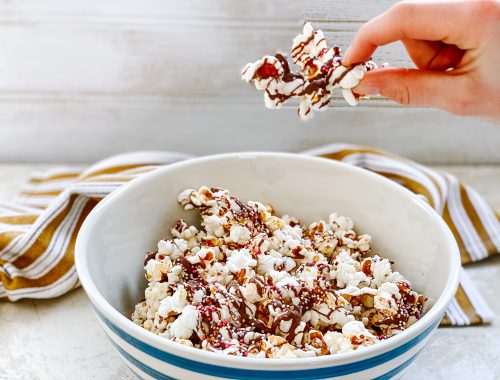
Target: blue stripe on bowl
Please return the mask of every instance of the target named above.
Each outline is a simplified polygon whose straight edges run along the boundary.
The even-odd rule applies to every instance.
[[[397,367],[390,371],[385,374],[371,380],[389,380],[404,370],[415,360],[419,353],[420,352],[417,352],[411,357],[403,363]]]
[[[319,379],[342,376],[366,370],[378,366],[398,357],[406,352],[415,346],[427,337],[438,325],[440,321],[438,321],[425,330],[415,338],[390,351],[381,354],[361,361],[346,364],[307,370],[254,370],[233,368],[215,365],[196,361],[175,355],[159,349],[141,341],[127,333],[107,319],[94,307],[95,312],[108,328],[126,342],[140,351],[159,360],[181,368],[189,369],[190,371],[202,373],[207,375],[223,377],[235,379],[253,380],[257,378],[262,379],[302,379],[307,380],[312,378]]]
[[[147,366],[133,357],[125,351],[112,340],[108,335],[113,345],[124,358],[136,367],[145,373],[154,378],[160,380],[175,380],[175,378],[169,376],[159,372],[151,367]],[[418,352],[409,359],[397,367],[383,375],[377,377],[371,380],[389,380],[401,372],[409,366],[416,358],[418,356]],[[130,367],[133,372],[133,370],[129,365],[129,369]]]
[[[113,345],[124,358],[136,367],[148,375],[156,379],[161,380],[177,380],[174,378],[159,372],[151,367],[147,366],[129,354],[125,351],[117,344],[108,335]],[[132,371],[134,370],[129,367]]]

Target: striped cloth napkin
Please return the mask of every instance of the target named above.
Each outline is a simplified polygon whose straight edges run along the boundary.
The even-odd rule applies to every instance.
[[[79,286],[73,258],[76,237],[85,218],[97,203],[108,194],[132,179],[161,166],[189,158],[185,155],[162,152],[141,152],[116,156],[98,163],[83,171],[69,168],[56,169],[34,174],[20,196],[9,203],[0,203],[0,298],[13,301],[25,298],[54,298]],[[334,144],[303,153],[334,159],[378,173],[396,182],[423,197],[442,216],[453,232],[460,248],[462,264],[466,264],[484,259],[500,252],[500,225],[499,218],[478,193],[449,174],[433,170],[403,158],[382,151],[354,145]],[[443,320],[441,325],[474,325],[491,322],[495,317],[463,269],[460,273],[460,286]]]

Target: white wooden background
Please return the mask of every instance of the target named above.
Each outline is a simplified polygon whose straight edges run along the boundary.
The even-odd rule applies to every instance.
[[[346,48],[360,25],[395,2],[391,0],[136,0],[0,0],[0,162],[88,162],[119,152],[144,149],[167,149],[199,154],[240,150],[283,150],[298,151],[331,142],[349,142],[366,144],[391,150],[425,162],[442,163],[500,163],[500,126],[476,119],[456,117],[439,111],[399,107],[385,100],[376,99],[356,108],[347,107],[340,101],[335,101],[334,107],[305,124],[299,120],[293,106],[281,111],[268,111],[263,106],[262,95],[240,80],[238,71],[247,62],[277,49],[287,50],[294,35],[298,33],[304,17],[325,30],[329,41]],[[407,66],[409,62],[400,45],[395,45],[380,50],[375,57],[377,61]]]

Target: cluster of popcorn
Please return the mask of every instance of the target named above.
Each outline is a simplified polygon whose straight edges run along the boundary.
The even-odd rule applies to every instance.
[[[247,64],[242,71],[242,78],[248,82],[253,81],[257,90],[264,90],[265,106],[271,109],[278,109],[288,100],[292,98],[300,98],[298,112],[301,118],[306,119],[312,116],[312,110],[322,110],[329,104],[335,88],[339,88],[345,100],[351,105],[356,105],[359,97],[351,91],[357,86],[367,71],[378,67],[372,60],[349,68],[341,64],[341,50],[338,46],[331,47],[327,46],[323,32],[319,30],[314,30],[310,23],[306,22],[303,29],[303,33],[298,35],[293,41],[291,56],[294,64],[298,65],[300,72],[294,73],[290,70],[287,58],[279,53],[274,56],[265,56],[255,62]]]
[[[146,255],[145,267],[148,284],[143,301],[136,305],[132,320],[149,331],[185,345],[224,354],[264,358],[291,358],[335,354],[374,344],[404,330],[420,318],[426,297],[412,290],[409,282],[399,273],[391,270],[391,261],[376,255],[369,257],[371,236],[355,234],[352,219],[332,213],[328,222],[321,220],[306,226],[292,216],[277,217],[271,206],[251,201],[245,204],[223,189],[203,187],[198,190],[185,190],[178,197],[179,202],[186,210],[197,209],[202,215],[201,229],[179,220],[171,230],[173,238],[159,241],[157,251]]]

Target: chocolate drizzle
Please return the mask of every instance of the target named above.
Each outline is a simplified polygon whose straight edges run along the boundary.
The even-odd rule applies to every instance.
[[[272,100],[278,100],[277,104],[281,104],[284,103],[291,98],[291,95],[289,95],[278,93],[272,93],[267,89],[265,90],[268,97]]]
[[[149,261],[153,259],[155,259],[155,257],[157,253],[157,251],[153,252],[149,252],[146,256],[144,262],[144,266],[146,266]]]
[[[348,252],[351,262],[355,261],[355,270],[365,275],[367,284],[358,285],[360,289],[366,286],[373,288],[371,263],[379,259],[362,257],[369,249],[349,248],[343,238],[359,241],[353,229],[342,231],[342,237],[336,233],[340,227],[334,222],[328,224],[321,221],[307,227],[294,218],[282,218],[285,227],[276,230],[269,224],[271,216],[277,217],[270,206],[266,212],[251,202],[245,204],[221,188],[204,189],[190,194],[189,205],[204,215],[203,228],[208,217],[216,216],[226,221],[222,226],[225,232],[212,237],[210,230],[200,231],[183,243],[181,237],[176,239],[183,252],[170,256],[166,265],[167,253],[149,252],[144,263],[154,258],[160,262],[159,267],[147,268],[150,282],[146,300],[137,305],[134,322],[142,320],[143,326],[157,333],[167,332],[179,312],[170,312],[166,315],[158,315],[158,304],[184,287],[185,292],[180,292],[171,299],[178,300],[185,296],[188,306],[195,309],[197,324],[188,340],[198,348],[222,351],[227,354],[244,356],[256,354],[264,350],[267,357],[273,357],[279,348],[286,344],[291,345],[292,349],[309,350],[314,347],[321,356],[331,353],[322,336],[330,331],[341,331],[346,319],[351,318],[364,322],[369,332],[382,339],[392,336],[394,331],[403,330],[421,316],[425,297],[413,291],[406,281],[396,283],[400,295],[387,296],[387,292],[377,293],[389,307],[374,307],[381,302],[370,291],[354,297],[341,290],[347,286],[338,276],[343,251]],[[245,226],[251,236],[240,243],[232,240],[230,232],[234,225]],[[303,239],[289,245],[285,232],[290,228],[296,229],[296,239]],[[176,232],[193,231],[182,219],[173,228]],[[366,343],[364,335],[348,337],[355,347]],[[322,77],[309,85],[320,88],[327,79]],[[326,249],[320,247],[326,242],[334,247]],[[173,340],[179,338],[172,328]],[[285,234],[277,241],[273,239],[280,234]],[[269,244],[262,248],[263,241]],[[242,255],[233,260],[235,254]]]
[[[321,90],[327,91],[326,90],[327,82],[325,78],[319,78],[312,81],[311,81],[309,85],[305,88],[304,93],[310,95]]]
[[[291,52],[291,56],[296,60],[304,54],[304,49],[310,42],[314,40],[314,34],[311,34],[306,40],[299,43]]]
[[[250,65],[254,68],[258,67],[252,79],[256,81],[265,80],[269,76],[259,76],[258,71],[272,64],[275,71],[282,70],[281,74],[273,76],[271,81],[261,82],[255,87],[265,91],[266,106],[272,108],[280,108],[282,104],[292,98],[300,98],[299,115],[305,119],[314,110],[320,109],[328,105],[332,97],[333,89],[339,87],[340,82],[354,69],[365,72],[377,67],[374,62],[368,61],[362,64],[348,67],[343,65],[341,50],[338,46],[327,47],[325,37],[321,31],[316,31],[306,22],[303,32],[294,41],[291,53],[292,61],[300,66],[299,72],[292,72],[287,56],[279,52],[272,58],[266,57]],[[343,97],[354,106],[359,98],[352,90],[359,82],[359,74],[342,84],[350,88],[341,88]],[[245,75],[248,67],[243,72],[244,79],[248,81],[249,77]],[[352,91],[350,95],[343,90]],[[270,66],[266,72],[272,72]],[[296,83],[295,87],[289,83]]]
[[[282,78],[283,82],[288,83],[298,79],[304,80],[306,85],[302,91],[295,93],[300,86],[299,85],[291,91],[290,95],[279,93],[271,93],[268,88],[265,90],[268,97],[272,100],[278,100],[277,104],[281,104],[295,96],[313,95],[318,94],[315,98],[313,97],[312,105],[318,102],[321,101],[324,96],[330,94],[329,88],[335,86],[347,75],[351,68],[349,68],[335,79],[331,84],[330,80],[335,70],[341,66],[340,62],[341,56],[335,55],[322,66],[327,69],[319,72],[313,79],[305,82],[303,75],[291,72],[288,61],[284,55],[277,53],[275,56],[280,63],[283,69],[283,74]],[[321,108],[329,104],[330,100],[329,98],[322,101],[320,108]]]
[[[277,58],[281,65],[283,69],[284,73],[282,78],[284,82],[291,82],[297,79],[304,79],[302,75],[298,73],[295,73],[291,72],[288,61],[286,57],[280,53],[278,53],[274,56]]]

